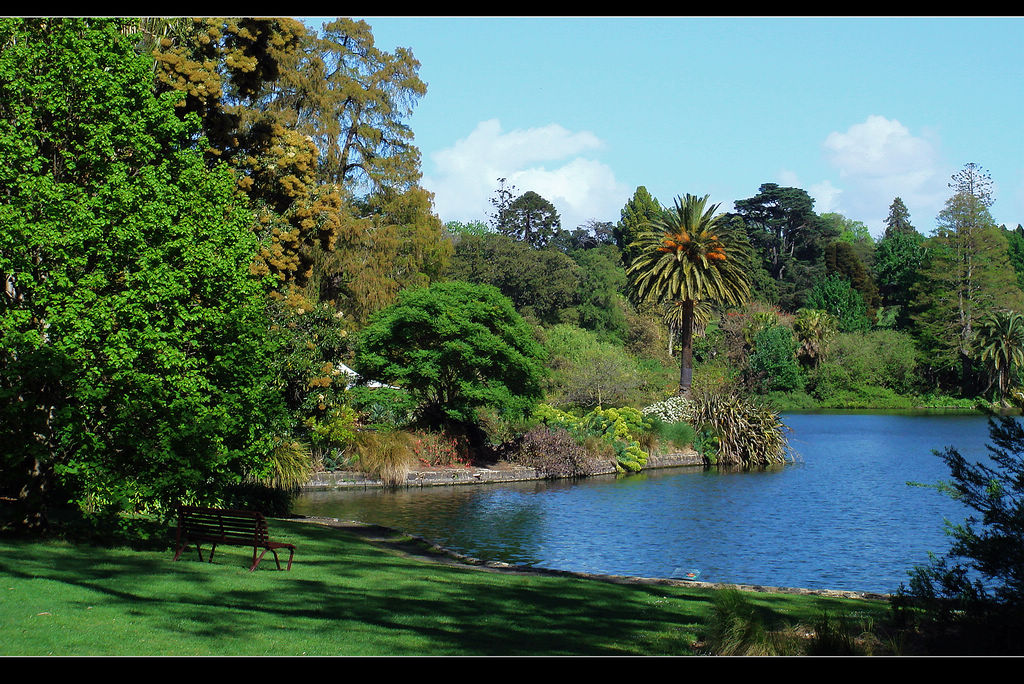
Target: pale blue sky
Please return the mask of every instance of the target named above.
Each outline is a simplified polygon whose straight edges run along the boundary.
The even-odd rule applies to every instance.
[[[428,88],[409,121],[423,156],[424,187],[435,193],[435,209],[443,220],[485,219],[498,176],[507,177],[521,191],[534,190],[554,203],[568,229],[591,219],[617,221],[621,207],[641,184],[665,205],[680,193],[708,194],[726,210],[768,181],[805,188],[815,199],[818,212],[835,211],[865,223],[878,236],[893,197],[901,195],[918,230],[929,234],[947,196],[950,175],[972,160],[991,172],[996,185],[995,220],[1011,226],[1024,222],[1024,63],[1019,54],[1024,19],[1014,18],[406,18],[366,16],[379,47],[390,51],[399,46],[411,48]]]

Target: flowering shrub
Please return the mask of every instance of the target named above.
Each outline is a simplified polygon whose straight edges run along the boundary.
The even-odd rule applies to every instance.
[[[462,436],[451,436],[444,432],[439,433],[429,432],[413,433],[411,448],[414,458],[418,459],[423,465],[436,466],[471,465],[472,459],[469,454],[468,444],[466,438]]]
[[[616,467],[619,472],[638,472],[646,463],[648,455],[640,446],[636,437],[653,426],[645,418],[638,409],[624,408],[595,409],[581,418],[544,404],[540,404],[534,412],[534,418],[540,421],[550,428],[562,428],[580,440],[591,435],[599,437],[610,444],[614,448],[616,455]]]
[[[672,423],[683,421],[692,423],[694,407],[694,401],[680,396],[674,396],[646,407],[640,411],[646,416],[655,417],[667,423]]]

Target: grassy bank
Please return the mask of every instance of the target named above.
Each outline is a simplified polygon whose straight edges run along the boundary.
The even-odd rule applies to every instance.
[[[52,541],[0,540],[0,655],[631,655],[685,655],[701,651],[692,644],[706,640],[718,592],[707,588],[619,584],[587,578],[494,572],[442,563],[421,549],[418,556],[409,541],[387,531],[380,539],[367,539],[367,534],[305,523],[271,520],[271,538],[295,543],[299,549],[291,572],[277,572],[271,557],[254,573],[247,572],[249,551],[235,546],[218,549],[214,564],[197,562],[195,553],[173,564],[171,549],[103,548]],[[867,621],[882,620],[888,611],[884,603],[815,596],[749,594],[750,602],[764,621],[812,624],[824,614],[854,614]]]

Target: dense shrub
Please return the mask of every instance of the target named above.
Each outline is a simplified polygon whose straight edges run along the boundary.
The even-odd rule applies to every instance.
[[[797,344],[790,329],[782,324],[761,329],[754,339],[754,350],[749,359],[749,371],[753,385],[765,392],[776,391],[788,392],[802,389],[804,380],[796,355]]]
[[[665,422],[692,421],[694,401],[680,396],[674,396],[643,408],[641,412],[646,416],[658,419]]]
[[[433,284],[429,287],[401,292],[396,303],[378,313],[360,335],[355,365],[360,375],[406,389],[418,404],[418,420],[430,427],[465,430],[476,424],[478,407],[491,407],[508,414],[528,415],[542,393],[544,351],[535,341],[531,330],[509,301],[495,287],[451,281]]]
[[[638,438],[643,432],[650,430],[651,424],[639,410],[630,408],[614,409],[595,409],[581,418],[542,403],[534,412],[534,418],[552,428],[563,428],[578,439],[584,439],[588,436],[595,436],[604,440],[613,447],[616,455],[616,469],[620,472],[638,472],[646,463],[648,454],[641,449]]]
[[[908,334],[893,330],[875,330],[867,333],[846,333],[836,336],[831,343],[828,353],[817,368],[809,373],[809,391],[825,405],[855,404],[871,396],[880,397],[910,394],[918,382],[918,355],[913,340]],[[889,390],[880,393],[879,389]]]
[[[643,383],[636,359],[627,353],[623,347],[609,342],[602,342],[595,333],[563,323],[546,330],[545,339],[551,373],[547,385],[548,400],[555,404],[589,409],[598,406],[620,406],[627,402],[632,392]]]
[[[410,447],[414,457],[422,464],[430,466],[441,466],[470,465],[474,459],[470,456],[467,437],[459,435],[453,435],[443,432],[412,432]]]
[[[566,430],[561,428],[552,429],[544,426],[538,426],[525,433],[518,449],[513,458],[514,463],[534,468],[545,477],[554,478],[587,476],[596,471],[597,461],[577,439]]]

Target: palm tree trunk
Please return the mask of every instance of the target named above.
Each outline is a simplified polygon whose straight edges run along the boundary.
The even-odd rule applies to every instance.
[[[691,398],[692,372],[692,346],[694,311],[694,302],[691,298],[682,302],[683,310],[680,347],[681,357],[681,369],[679,395],[687,399]]]

